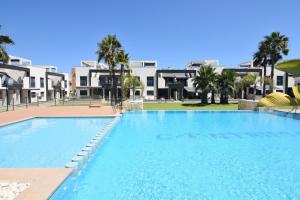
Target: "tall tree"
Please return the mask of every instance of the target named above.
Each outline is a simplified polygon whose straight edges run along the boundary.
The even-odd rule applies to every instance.
[[[117,90],[117,86],[115,74],[116,69],[118,62],[118,56],[121,50],[122,46],[115,35],[108,35],[99,43],[98,44],[98,48],[99,48],[97,52],[98,58],[98,63],[102,60],[106,63],[108,64],[110,72],[112,82],[111,85],[112,98],[111,99],[111,104],[114,105],[117,103],[116,94]]]
[[[121,66],[121,71],[120,75],[121,81],[121,110],[123,105],[124,89],[124,83],[125,79],[124,72],[124,68],[128,68],[126,69],[130,70],[129,67],[129,55],[124,52],[124,50],[121,50],[118,54],[118,62]]]
[[[126,93],[131,90],[133,94],[132,97],[134,101],[135,99],[135,95],[136,89],[141,88],[141,96],[143,93],[144,88],[144,84],[138,77],[134,76],[128,75],[127,76],[125,79],[124,84],[124,88],[126,92]]]
[[[256,74],[249,73],[240,80],[241,85],[242,83],[243,89],[246,89],[246,97],[244,98],[248,99],[249,94],[249,90],[252,84],[253,86],[253,100],[255,100],[256,92],[257,76]]]
[[[265,36],[265,42],[267,46],[268,44],[269,54],[269,63],[271,67],[271,77],[273,81],[274,79],[274,72],[275,64],[280,60],[281,60],[283,55],[288,55],[289,51],[288,46],[288,37],[284,35],[281,35],[280,32],[273,32],[269,35]]]
[[[202,104],[206,104],[208,103],[207,96],[210,91],[211,91],[212,87],[211,87],[214,82],[216,76],[215,69],[215,68],[210,65],[201,65],[197,71],[197,75],[192,79],[196,92],[199,88],[201,91],[201,102]]]
[[[6,47],[8,45],[14,45],[14,41],[8,36],[4,35],[0,35],[0,61],[6,64],[7,63],[8,63],[9,59],[8,52],[7,54]]]
[[[223,104],[228,104],[229,95],[233,93],[234,89],[235,80],[236,76],[235,72],[234,72],[231,70],[223,70],[223,72],[219,75],[217,77],[217,82],[220,94],[220,103]]]
[[[265,41],[263,41],[259,43],[258,51],[254,53],[253,60],[254,58],[254,66],[258,67],[262,66],[263,68],[263,76],[264,78],[262,79],[263,81],[266,76],[267,66],[269,62],[268,58],[269,56],[269,47]],[[264,80],[263,83],[263,98],[266,94],[266,84]]]

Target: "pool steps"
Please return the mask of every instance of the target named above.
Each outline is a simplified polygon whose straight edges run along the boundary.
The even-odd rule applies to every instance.
[[[95,136],[95,137],[90,140],[81,150],[81,151],[76,154],[71,160],[71,161],[64,166],[67,168],[73,168],[73,171],[79,171],[85,164],[88,160],[90,156],[94,153],[97,148],[101,143],[102,141],[116,124],[119,122],[120,118],[121,117],[116,117],[105,127],[100,130]]]

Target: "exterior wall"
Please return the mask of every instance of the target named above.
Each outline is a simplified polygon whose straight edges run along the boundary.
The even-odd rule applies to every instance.
[[[156,99],[157,92],[156,89],[156,68],[132,68],[132,71],[133,75],[140,77],[140,79],[144,84],[144,90],[142,96],[147,100],[152,100]],[[153,77],[153,86],[147,86],[147,77]],[[147,95],[147,91],[153,91],[153,95]]]
[[[34,65],[34,67],[37,67],[46,69],[47,72],[58,72],[58,67],[57,66],[47,65]]]
[[[89,83],[90,82],[89,77],[89,72],[90,68],[86,67],[77,67],[73,68],[74,72],[75,70],[76,72],[75,78],[72,79],[75,80],[76,94],[76,95],[78,98],[83,97],[88,97],[90,96]],[[80,83],[80,76],[86,76],[87,78],[87,86],[81,86]],[[87,91],[87,96],[80,96],[80,91]]]
[[[76,68],[72,68],[71,83],[71,92],[72,96],[75,96],[76,92],[76,80],[77,72]]]
[[[0,101],[0,106],[5,106],[6,104],[6,90],[4,89],[0,89],[0,98],[1,96]]]
[[[31,77],[35,77],[35,87],[33,88],[31,87],[31,83],[29,84],[31,91],[31,102],[37,102],[37,100],[41,101],[45,101],[47,100],[46,95],[46,69],[38,67],[30,66],[27,67],[30,69],[30,75]],[[44,87],[41,87],[41,84],[40,79],[43,78],[44,80]],[[35,93],[35,97],[34,95],[33,93]]]
[[[285,72],[275,69],[274,70],[274,91],[281,91],[285,92],[285,86],[286,88],[285,81]],[[290,76],[288,78],[288,86],[286,87],[290,88],[295,85],[295,78]],[[283,78],[283,84],[281,85],[277,85],[277,82],[278,76],[282,76]],[[270,76],[271,72],[271,67],[267,67],[266,74],[268,76]]]
[[[243,100],[239,100],[238,103],[238,110],[255,110],[258,106],[258,102],[256,101],[241,99]]]
[[[64,76],[64,80],[65,78],[64,83],[65,81],[63,88],[64,86],[65,93],[65,97],[69,97],[70,95],[70,89],[69,74],[67,73],[62,73]]]
[[[29,59],[18,57],[10,55],[9,54],[9,59],[8,64],[10,65],[25,66],[32,65],[32,61]]]

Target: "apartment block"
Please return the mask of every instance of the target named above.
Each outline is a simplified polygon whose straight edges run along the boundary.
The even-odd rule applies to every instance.
[[[67,73],[57,73],[57,66],[41,65],[32,65],[32,61],[28,59],[14,56],[10,56],[8,64],[0,64],[0,100],[1,106],[7,105],[27,103],[57,99],[68,97],[69,93],[69,78]]]

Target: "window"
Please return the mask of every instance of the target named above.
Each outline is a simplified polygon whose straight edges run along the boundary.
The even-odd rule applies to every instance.
[[[147,90],[147,96],[154,96],[154,91],[152,90]]]
[[[147,86],[154,86],[154,77],[147,77]]]
[[[145,62],[144,65],[146,67],[155,67],[155,63],[153,62]]]
[[[282,86],[283,84],[283,76],[277,76],[277,83],[275,83],[279,86]]]
[[[87,76],[80,76],[80,86],[87,86]]]
[[[36,93],[35,92],[31,92],[31,98],[36,98]]]
[[[30,86],[31,88],[35,88],[35,77],[30,77]]]
[[[41,92],[40,95],[40,97],[44,97],[44,92]]]
[[[138,90],[134,92],[136,93],[135,94],[136,96],[140,96],[140,91]]]
[[[2,91],[0,91],[0,99],[3,99],[2,95]]]
[[[67,81],[65,79],[64,84],[64,88],[67,88]]]
[[[80,96],[87,96],[87,90],[80,90]]]
[[[40,88],[44,88],[44,78],[40,78]]]

